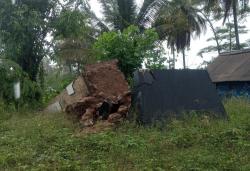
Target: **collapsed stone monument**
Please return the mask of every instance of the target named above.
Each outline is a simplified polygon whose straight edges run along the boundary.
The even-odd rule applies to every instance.
[[[122,72],[118,68],[118,63],[117,59],[112,61],[105,62],[89,65],[86,66],[83,73],[74,81],[59,95],[55,98],[51,104],[47,107],[46,111],[51,112],[58,112],[63,111],[67,113],[72,116],[74,116],[86,127],[93,126],[97,120],[104,120],[110,123],[116,123],[127,117],[128,112],[131,105],[131,93],[129,89],[129,86]]]

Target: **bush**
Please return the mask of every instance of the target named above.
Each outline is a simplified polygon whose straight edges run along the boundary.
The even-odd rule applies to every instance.
[[[14,103],[16,103],[16,101],[14,97],[14,83],[20,81],[21,87],[21,97],[18,101],[19,105],[21,106],[30,105],[28,106],[33,106],[34,104],[38,104],[41,98],[41,90],[39,86],[36,82],[31,81],[26,73],[24,73],[19,65],[12,61],[5,59],[1,59],[0,68],[0,83],[1,81],[0,88],[0,98],[6,105],[10,105]]]
[[[130,26],[122,32],[107,32],[102,34],[94,45],[94,50],[99,60],[103,60],[118,59],[119,61],[119,66],[121,70],[127,77],[131,76],[133,72],[137,69],[142,67],[144,61],[147,68],[160,68],[164,67],[164,63],[166,59],[162,55],[162,50],[161,46],[158,41],[158,35],[154,29],[149,29],[141,33],[138,27],[134,26]]]
[[[48,102],[64,90],[76,77],[76,75],[74,74],[69,73],[67,74],[63,74],[59,71],[58,70],[54,70],[54,71],[47,75],[46,74],[45,81],[45,88],[43,94],[42,101],[44,105],[47,105]]]

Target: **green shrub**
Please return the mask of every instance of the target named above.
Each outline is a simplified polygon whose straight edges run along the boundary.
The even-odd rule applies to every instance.
[[[5,59],[1,59],[0,68],[0,80],[1,84],[0,85],[0,98],[7,106],[17,102],[16,101],[14,97],[14,83],[20,81],[21,87],[21,97],[18,101],[19,105],[22,106],[33,106],[34,104],[38,104],[41,98],[41,90],[39,86],[36,82],[31,81],[26,73],[24,73],[19,65],[12,61]]]
[[[102,34],[98,39],[93,48],[96,53],[97,57],[101,60],[119,59],[119,66],[121,70],[127,77],[131,76],[133,72],[137,69],[141,68],[144,62],[147,68],[164,68],[164,63],[166,59],[162,55],[162,48],[159,42],[157,42],[158,38],[157,32],[153,29],[149,29],[143,32],[144,33],[140,32],[139,28],[135,26],[130,26],[121,33],[119,32],[107,32]]]
[[[56,70],[55,71],[51,73],[45,77],[45,88],[43,92],[42,101],[44,105],[47,105],[47,103],[64,90],[76,77],[76,75],[74,74],[61,74],[61,72]]]

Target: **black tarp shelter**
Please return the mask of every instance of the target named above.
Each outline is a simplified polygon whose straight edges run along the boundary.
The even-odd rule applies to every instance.
[[[172,117],[179,118],[188,113],[192,113],[194,111],[197,113],[209,115],[220,118],[226,118],[226,113],[218,95],[215,87],[211,81],[207,71],[203,70],[154,70],[150,71],[146,70],[144,71],[136,71],[134,74],[134,104],[139,114],[138,120],[144,124],[151,123],[155,121],[165,121],[171,119]]]

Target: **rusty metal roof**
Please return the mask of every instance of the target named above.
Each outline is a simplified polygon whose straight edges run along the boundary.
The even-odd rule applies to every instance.
[[[222,54],[218,57],[210,64],[209,64],[207,69],[209,74],[212,81],[213,82],[223,82],[242,81],[250,81],[250,50],[246,50],[242,51],[234,52],[230,53],[226,53]]]

